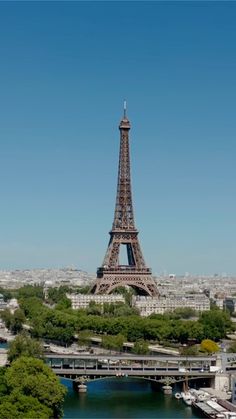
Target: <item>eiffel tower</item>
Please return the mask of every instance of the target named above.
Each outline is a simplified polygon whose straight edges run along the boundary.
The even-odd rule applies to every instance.
[[[97,269],[97,278],[92,290],[95,294],[109,294],[114,288],[128,285],[135,289],[138,294],[153,296],[158,295],[156,284],[152,276],[151,269],[146,266],[142,253],[138,238],[138,232],[135,226],[132,199],[130,167],[129,138],[130,123],[126,115],[126,103],[124,103],[124,114],[119,126],[120,134],[120,147],[117,192],[114,219],[110,234],[110,238],[108,246],[102,266]],[[128,264],[124,265],[120,264],[119,257],[122,244],[126,247]]]

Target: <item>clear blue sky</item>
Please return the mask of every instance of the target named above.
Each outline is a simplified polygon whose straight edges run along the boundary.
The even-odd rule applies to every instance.
[[[131,137],[133,192],[136,224],[140,232],[140,241],[147,264],[153,268],[154,273],[166,271],[170,273],[236,273],[236,60],[236,2],[0,2],[0,143],[1,147],[0,182],[0,269],[53,267],[73,265],[93,273],[103,261],[114,212],[119,144],[118,124],[122,114],[122,102],[125,97],[128,103],[128,114],[132,124]]]

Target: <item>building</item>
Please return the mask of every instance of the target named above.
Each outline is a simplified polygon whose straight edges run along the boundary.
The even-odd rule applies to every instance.
[[[17,299],[13,298],[11,299],[10,300],[7,305],[7,307],[10,311],[13,314],[15,311],[16,310],[20,307],[19,306]]]
[[[232,402],[235,406],[236,404],[236,375],[232,375],[231,381],[232,397]]]
[[[236,311],[236,298],[234,297],[228,297],[224,299],[223,304],[223,309],[228,310],[229,310],[230,313],[235,313]]]
[[[137,296],[133,297],[133,306],[139,310],[141,316],[145,317],[150,315],[154,313],[157,314],[162,314],[169,311],[173,311],[180,308],[190,308],[199,312],[210,310],[210,300],[203,294],[187,294],[183,295],[174,295],[167,297],[155,297]]]
[[[219,309],[223,310],[224,302],[224,300],[222,299],[218,299],[218,298],[214,300],[215,304]]]
[[[102,305],[105,303],[111,304],[112,303],[124,303],[125,301],[123,295],[117,294],[108,294],[110,295],[104,294],[100,295],[98,294],[92,295],[94,294],[67,294],[67,299],[68,297],[71,301],[72,307],[74,309],[84,309],[88,307],[91,302]]]

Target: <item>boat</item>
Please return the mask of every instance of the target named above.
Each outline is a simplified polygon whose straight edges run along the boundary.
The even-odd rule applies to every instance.
[[[196,398],[192,392],[190,390],[188,384],[188,380],[186,375],[185,382],[183,382],[183,391],[181,393],[181,397],[183,400],[183,402],[189,406],[193,405],[192,404],[196,399]]]
[[[202,401],[202,402],[207,400],[212,399],[211,395],[208,393],[202,390],[190,389],[188,390],[195,396],[195,400],[198,401]]]
[[[184,391],[186,392],[182,392],[181,395],[184,402],[186,404],[189,406],[191,406],[196,399],[194,395],[189,391]]]

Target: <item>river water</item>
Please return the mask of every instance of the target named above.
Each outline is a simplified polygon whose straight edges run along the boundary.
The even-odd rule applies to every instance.
[[[6,342],[7,343],[2,343],[1,341],[0,345],[0,349],[7,349],[8,347],[8,343]]]
[[[62,380],[62,383],[67,386],[68,390],[64,405],[64,419],[71,419],[76,418],[80,419],[105,418],[113,419],[132,418],[148,419],[155,418],[163,419],[192,418],[199,418],[196,413],[192,411],[192,408],[187,406],[180,400],[176,400],[174,396],[170,395],[166,396],[160,391],[153,391],[149,381],[127,378],[116,378],[89,382],[87,393],[77,394],[72,387],[72,383],[68,380]]]

